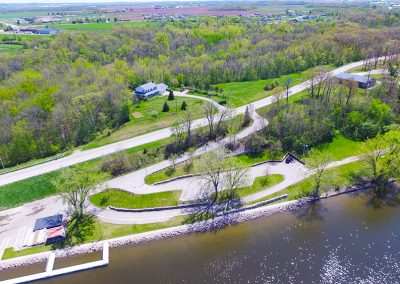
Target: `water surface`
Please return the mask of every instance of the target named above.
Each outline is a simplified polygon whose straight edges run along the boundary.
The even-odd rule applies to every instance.
[[[361,195],[345,195],[318,202],[294,212],[279,214],[240,224],[218,231],[185,236],[153,242],[137,246],[119,248],[110,250],[110,266],[43,281],[35,283],[57,284],[78,283],[241,283],[399,283],[400,275],[400,206],[397,197],[384,202],[378,202],[365,193]]]

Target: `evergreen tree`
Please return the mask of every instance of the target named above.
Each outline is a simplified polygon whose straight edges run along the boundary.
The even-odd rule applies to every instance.
[[[168,112],[169,110],[169,106],[165,100],[165,102],[163,106],[162,112]]]
[[[242,125],[243,127],[247,127],[251,122],[251,117],[250,112],[248,106],[247,106],[245,111],[243,124]]]
[[[184,101],[183,101],[181,106],[181,110],[184,111],[186,111],[187,107],[187,103]]]
[[[169,91],[168,100],[170,101],[174,100],[174,95],[172,90]]]

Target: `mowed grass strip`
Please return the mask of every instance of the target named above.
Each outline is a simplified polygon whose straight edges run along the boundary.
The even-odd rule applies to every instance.
[[[98,207],[103,208],[110,206],[121,208],[133,209],[148,208],[164,207],[169,206],[175,206],[179,204],[179,198],[181,194],[180,190],[162,192],[146,194],[134,194],[126,192],[121,190],[115,189],[110,189],[105,191],[92,195],[89,199],[91,203]]]
[[[15,53],[15,52],[24,48],[22,45],[12,44],[0,44],[0,53],[6,53],[10,54]]]
[[[338,188],[344,187],[348,187],[354,184],[359,176],[365,175],[365,164],[361,161],[351,163],[326,170],[324,173],[323,180],[321,186],[321,192],[323,192],[323,189],[330,190],[334,190]],[[264,198],[249,203],[252,204],[259,202],[278,196],[285,194],[288,194],[288,198],[283,201],[295,200],[306,196],[310,196],[315,188],[315,182],[313,177],[309,177],[300,182],[290,186],[283,190],[273,194],[264,197]]]
[[[284,181],[284,176],[279,174],[273,174],[271,175],[264,176],[262,177],[258,177],[254,180],[253,185],[239,188],[237,189],[237,193],[241,198],[266,189],[280,183]]]

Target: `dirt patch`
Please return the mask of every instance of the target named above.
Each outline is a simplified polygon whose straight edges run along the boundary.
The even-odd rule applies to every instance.
[[[140,112],[136,112],[132,113],[132,116],[137,119],[139,118],[143,118],[145,116]]]

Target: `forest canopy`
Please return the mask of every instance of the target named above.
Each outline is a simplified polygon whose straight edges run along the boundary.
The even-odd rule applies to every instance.
[[[400,42],[400,29],[391,25],[383,25],[378,29],[371,27],[371,21],[363,22],[358,18],[326,22],[284,23],[266,25],[251,21],[241,23],[234,17],[219,19],[204,17],[194,21],[186,21],[139,27],[116,26],[108,33],[84,32],[63,32],[53,39],[34,39],[24,43],[28,48],[11,55],[0,55],[0,156],[7,167],[35,158],[45,157],[72,147],[87,143],[95,138],[96,134],[107,129],[113,130],[129,120],[129,107],[132,89],[141,83],[152,80],[176,87],[191,86],[202,89],[220,83],[274,78],[321,65],[342,65],[348,62],[391,54],[399,54]],[[374,22],[382,23],[387,18],[374,18]]]

